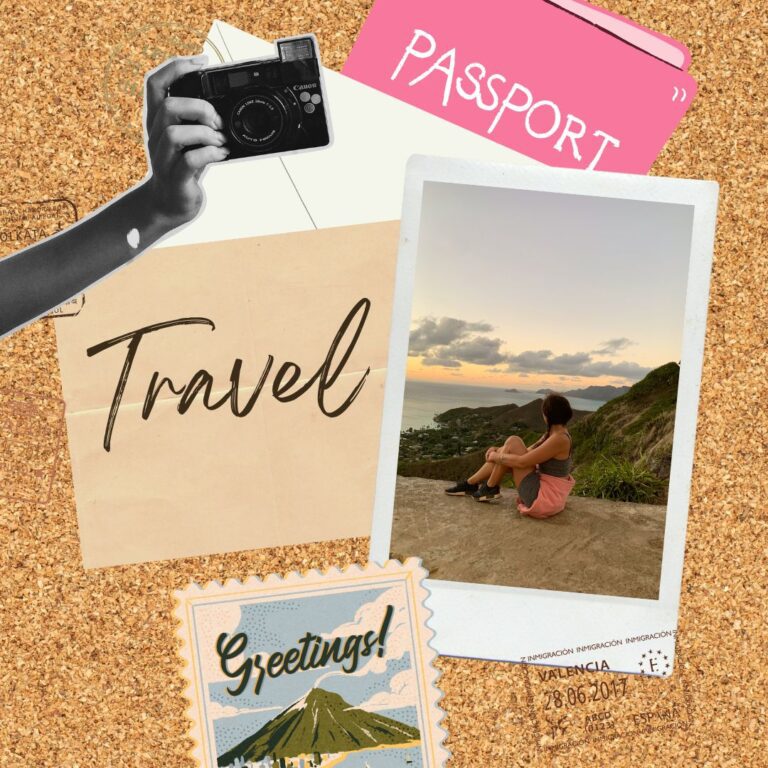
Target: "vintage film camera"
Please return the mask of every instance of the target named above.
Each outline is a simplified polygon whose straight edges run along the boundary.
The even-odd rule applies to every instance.
[[[284,153],[323,147],[330,144],[331,139],[317,45],[313,34],[299,37],[281,39],[276,42],[278,56],[213,67],[186,74],[171,85],[168,95],[206,99],[213,105],[222,118],[230,152],[229,159],[276,153]]]

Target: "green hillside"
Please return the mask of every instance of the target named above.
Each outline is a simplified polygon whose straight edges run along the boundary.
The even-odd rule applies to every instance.
[[[653,370],[643,379],[631,387],[627,393],[610,401],[584,419],[573,425],[570,430],[573,437],[575,463],[577,467],[584,467],[605,456],[621,459],[640,464],[662,480],[669,479],[671,461],[672,443],[679,373],[679,366],[672,362]]]
[[[574,473],[577,483],[574,494],[648,503],[665,503],[670,470],[679,370],[677,363],[668,363],[650,372],[624,394],[611,400],[592,413],[577,412],[569,425],[574,447]],[[529,445],[543,430],[540,413],[541,399],[520,407],[511,405],[480,408],[456,408],[437,416],[438,429],[402,432],[398,470],[399,475],[453,481],[467,478],[483,463],[485,449],[490,445],[500,445],[509,434],[517,434]]]
[[[435,416],[435,422],[439,425],[455,425],[462,421],[476,422],[478,426],[482,424],[492,425],[509,434],[509,430],[517,430],[521,429],[540,434],[547,428],[541,412],[543,398],[538,398],[522,406],[513,404],[472,408],[468,407],[460,407],[449,410]],[[573,420],[575,421],[585,416],[588,412],[575,410]]]
[[[219,766],[231,766],[236,759],[257,762],[268,756],[279,758],[317,753],[321,754],[356,751],[384,745],[396,745],[418,740],[420,736],[418,729],[378,714],[366,712],[352,707],[340,695],[318,688],[309,691],[306,696],[289,707],[267,723],[258,731],[230,750],[219,756],[217,761]]]

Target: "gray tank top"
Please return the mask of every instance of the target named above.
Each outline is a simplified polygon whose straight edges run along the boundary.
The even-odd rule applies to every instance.
[[[570,433],[566,432],[571,444],[568,457],[564,459],[551,458],[539,464],[538,467],[540,473],[546,474],[557,477],[566,477],[570,475],[573,467],[572,452],[572,439]]]

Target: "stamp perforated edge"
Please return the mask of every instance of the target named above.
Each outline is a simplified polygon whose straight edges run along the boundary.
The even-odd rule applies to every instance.
[[[379,577],[411,574],[413,578],[414,611],[418,625],[413,630],[421,629],[422,633],[415,638],[415,644],[420,650],[425,679],[424,684],[427,708],[424,715],[430,730],[424,737],[429,739],[434,762],[425,768],[443,768],[451,755],[444,743],[448,734],[442,723],[445,713],[440,703],[444,695],[436,684],[441,674],[434,664],[437,654],[432,645],[434,632],[428,622],[433,612],[424,605],[430,591],[423,585],[428,573],[418,558],[410,558],[403,562],[388,560],[383,566],[370,562],[363,568],[358,563],[343,569],[333,566],[324,571],[312,569],[303,572],[293,571],[284,576],[273,573],[264,578],[252,576],[242,581],[237,579],[212,580],[202,586],[193,581],[186,588],[173,591],[174,606],[173,613],[176,620],[177,655],[180,662],[179,672],[184,682],[183,695],[186,701],[185,714],[188,721],[188,736],[193,743],[187,754],[201,768],[216,768],[209,765],[203,749],[203,724],[197,698],[193,693],[196,683],[192,650],[193,644],[192,629],[187,620],[186,608],[189,600],[216,596],[254,588],[268,590],[307,585],[331,585],[336,581],[346,580],[351,576],[358,578],[370,577],[373,582]]]

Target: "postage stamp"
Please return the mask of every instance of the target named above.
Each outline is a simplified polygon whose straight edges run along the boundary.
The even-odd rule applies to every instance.
[[[643,670],[640,675],[612,673],[604,659],[596,658],[592,661],[570,667],[541,667],[524,665],[525,674],[526,708],[538,749],[553,752],[564,752],[583,743],[627,738],[660,730],[687,730],[692,722],[692,703],[683,672],[684,663],[678,656],[675,675],[664,671],[665,657],[663,652],[650,646],[637,651]]]
[[[0,201],[0,256],[8,255],[24,248],[52,235],[77,221],[78,213],[75,204],[67,198],[58,198],[31,202],[25,201]],[[83,295],[72,299],[48,313],[48,317],[75,316],[82,308],[84,300]]]
[[[425,624],[430,612],[424,608],[426,571],[415,558],[404,563],[390,560],[387,564],[293,575],[198,585],[194,583],[175,593],[191,727],[192,757],[201,768],[332,768],[383,768],[394,765],[430,768],[443,766],[449,755],[442,742],[446,734],[439,724],[443,716],[431,642],[432,632]]]

